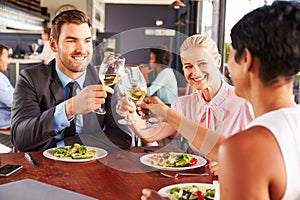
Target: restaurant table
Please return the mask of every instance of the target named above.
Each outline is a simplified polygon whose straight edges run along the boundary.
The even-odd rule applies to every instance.
[[[199,173],[208,172],[209,176],[198,177],[194,176],[190,176],[180,177],[177,179],[165,177],[161,175],[159,170],[152,168],[141,163],[139,159],[141,156],[145,155],[153,150],[156,152],[177,151],[171,146],[157,146],[153,147],[134,147],[127,150],[120,150],[109,152],[107,156],[97,160],[85,162],[66,162],[50,159],[43,156],[42,152],[32,152],[31,154],[38,163],[37,167],[31,164],[24,156],[23,152],[0,154],[2,165],[9,164],[22,164],[23,168],[8,177],[0,177],[0,185],[25,179],[31,179],[69,190],[98,199],[105,199],[114,200],[112,199],[135,200],[140,199],[142,188],[149,188],[157,190],[163,187],[174,184],[185,183],[211,183],[216,179],[205,166],[199,168],[186,170],[183,172]]]

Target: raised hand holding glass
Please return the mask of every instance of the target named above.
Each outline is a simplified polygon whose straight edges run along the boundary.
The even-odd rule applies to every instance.
[[[106,56],[100,66],[99,71],[99,77],[102,84],[111,86],[112,85],[116,84],[121,78],[124,73],[125,69],[125,58],[122,56],[118,54],[110,54]],[[97,113],[98,114],[104,114],[106,113],[105,109],[101,107],[101,108],[93,111]]]

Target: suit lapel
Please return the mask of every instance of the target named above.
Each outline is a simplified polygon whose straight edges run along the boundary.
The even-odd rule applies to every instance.
[[[86,72],[86,76],[84,84],[84,87],[88,85],[95,84],[99,84],[100,82],[96,71],[93,66],[89,65],[88,64]]]
[[[55,106],[63,101],[64,101],[64,89],[62,84],[56,72],[55,67],[54,61],[52,61],[51,64],[51,76],[52,78],[49,87],[52,95],[55,101]]]
[[[104,115],[98,116],[97,115],[97,114],[93,112],[91,112],[84,115],[83,116],[83,133],[87,133],[90,134],[92,133],[97,134],[100,132],[102,132],[102,129],[100,125],[101,124],[103,124]],[[94,66],[89,65],[87,68],[86,76],[84,84],[84,88],[85,87],[88,85],[95,84],[99,84],[99,79],[97,75],[96,70],[92,67]],[[100,120],[100,123],[99,122]]]

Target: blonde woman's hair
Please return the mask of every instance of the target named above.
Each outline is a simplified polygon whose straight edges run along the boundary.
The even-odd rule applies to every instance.
[[[198,47],[206,49],[206,50],[212,57],[212,59],[216,59],[220,58],[220,56],[216,43],[210,38],[205,36],[199,35],[201,34],[197,34],[195,35],[189,36],[182,44],[180,48],[180,53],[192,47]]]

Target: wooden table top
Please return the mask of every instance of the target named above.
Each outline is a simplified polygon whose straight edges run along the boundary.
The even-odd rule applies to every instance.
[[[0,184],[3,184],[25,179],[32,179],[86,195],[99,199],[126,199],[131,200],[140,199],[142,189],[146,187],[158,190],[163,187],[173,184],[194,182],[205,183],[211,183],[216,178],[211,175],[202,177],[182,177],[175,179],[162,176],[159,171],[144,165],[138,160],[141,156],[146,154],[144,149],[152,149],[158,152],[166,152],[167,148],[157,147],[137,147],[127,150],[123,150],[111,152],[105,157],[98,160],[78,163],[70,162],[65,162],[49,159],[43,156],[42,152],[35,152],[31,153],[34,158],[39,164],[34,167],[24,156],[24,152],[0,154],[2,165],[9,164],[22,164],[23,168],[15,173],[8,177],[0,177]],[[200,168],[184,171],[193,173],[210,172],[205,166]]]

